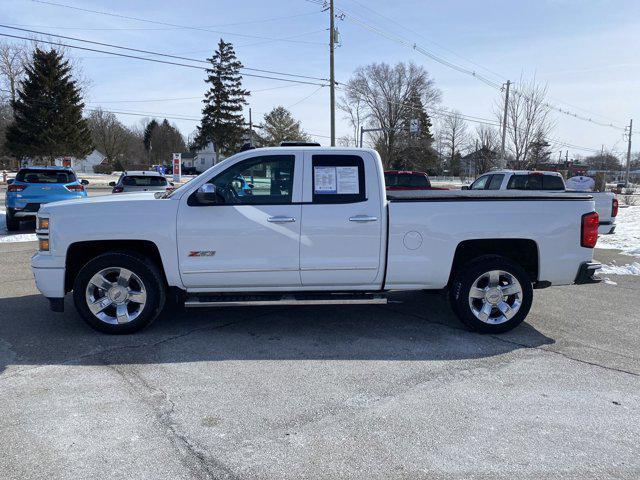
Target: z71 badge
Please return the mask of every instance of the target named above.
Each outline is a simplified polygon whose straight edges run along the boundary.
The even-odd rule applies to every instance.
[[[214,251],[190,251],[188,256],[191,257],[209,257],[214,256],[216,252]]]

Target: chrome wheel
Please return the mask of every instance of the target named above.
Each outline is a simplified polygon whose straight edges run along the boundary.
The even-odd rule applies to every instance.
[[[474,316],[479,320],[485,323],[494,325],[506,322],[515,316],[521,307],[523,299],[523,292],[522,287],[516,277],[510,273],[502,270],[492,270],[482,274],[474,281],[469,292],[469,305]]]
[[[136,319],[144,309],[147,299],[146,290],[142,280],[134,273],[126,268],[110,267],[101,270],[93,275],[86,287],[85,298],[88,307],[95,317],[106,323],[113,324],[126,324]]]

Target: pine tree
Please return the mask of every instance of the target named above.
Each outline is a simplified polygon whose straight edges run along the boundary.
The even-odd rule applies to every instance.
[[[21,83],[16,101],[13,103],[14,121],[7,131],[6,146],[17,158],[31,157],[52,164],[58,156],[73,156],[81,158],[89,154],[92,149],[91,134],[86,121],[82,117],[83,104],[80,91],[71,73],[71,67],[62,54],[53,49],[47,52],[37,49],[33,54],[32,64],[26,66],[26,77]]]
[[[300,121],[297,121],[287,109],[279,105],[269,113],[264,115],[264,123],[258,127],[262,130],[257,141],[260,146],[279,146],[282,141],[310,141],[309,136],[302,130]]]
[[[145,150],[149,153],[151,146],[151,139],[154,131],[158,126],[158,122],[153,118],[146,126],[144,130],[143,137],[143,142]]]
[[[208,76],[205,82],[211,85],[206,93],[203,102],[205,106],[202,111],[202,118],[195,141],[196,147],[205,147],[211,140],[217,154],[228,155],[238,150],[241,145],[246,130],[244,118],[242,114],[243,106],[247,104],[245,98],[250,95],[250,92],[242,88],[242,77],[239,71],[243,65],[236,57],[235,52],[231,43],[227,43],[220,39],[218,48],[208,60],[212,67],[207,69]]]
[[[399,148],[397,164],[393,167],[404,169],[411,169],[427,171],[435,171],[437,164],[437,155],[435,151],[432,147],[433,137],[430,130],[432,125],[421,98],[416,89],[412,90],[406,103],[407,107],[404,116],[404,130],[398,137],[398,144]],[[411,126],[412,122],[417,128],[417,132],[411,132]]]

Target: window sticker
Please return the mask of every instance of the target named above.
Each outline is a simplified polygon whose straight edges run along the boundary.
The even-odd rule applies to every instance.
[[[347,167],[336,167],[337,179],[337,194],[359,194],[359,185],[358,166],[349,166]]]
[[[338,193],[337,190],[336,167],[315,166],[314,169],[314,194],[334,194]]]

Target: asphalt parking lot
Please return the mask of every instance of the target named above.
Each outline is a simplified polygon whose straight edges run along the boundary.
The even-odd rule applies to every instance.
[[[37,293],[28,265],[36,243],[0,244],[0,477],[4,479],[157,479],[439,478],[464,479],[617,478],[640,478],[640,276],[608,276],[617,283],[538,290],[528,321],[512,332],[498,336],[482,336],[464,331],[439,295],[420,292],[394,294],[394,304],[377,306],[216,309],[165,313],[153,326],[140,334],[118,337],[97,334],[80,320],[68,298],[65,315],[50,313],[46,300]],[[630,260],[611,251],[598,250],[599,260]]]

